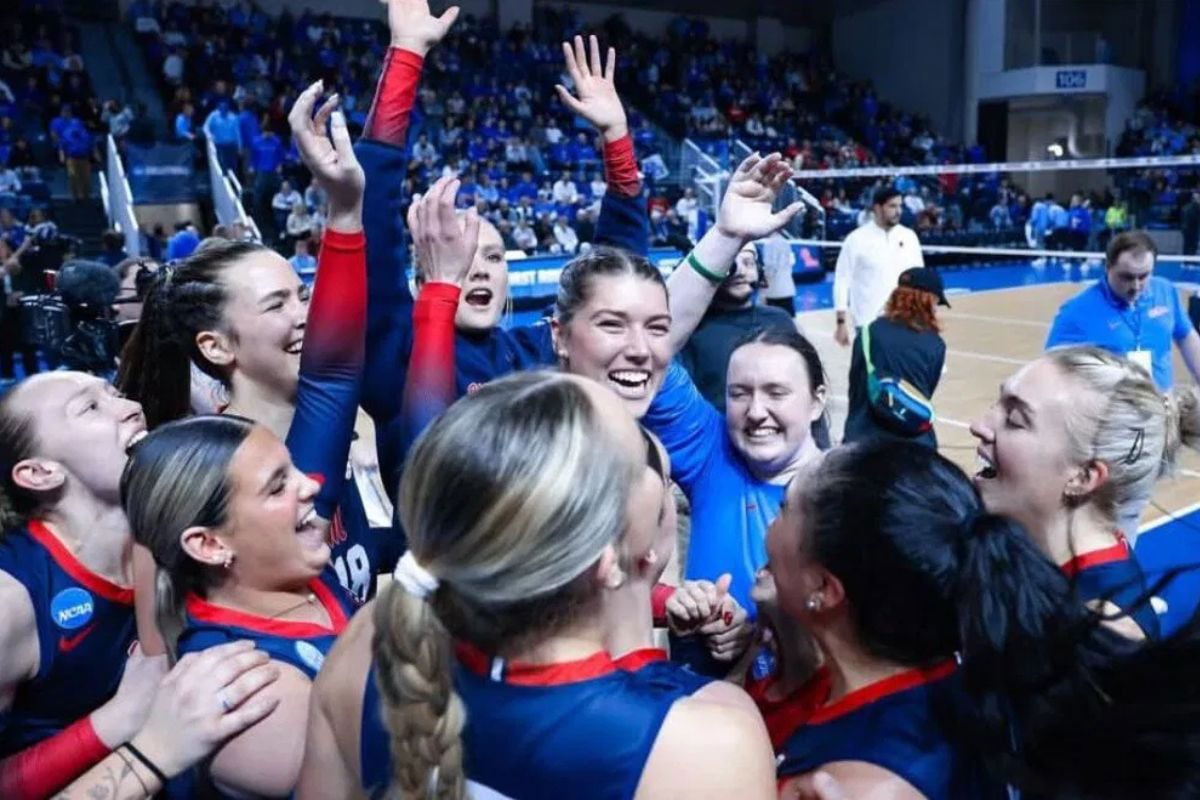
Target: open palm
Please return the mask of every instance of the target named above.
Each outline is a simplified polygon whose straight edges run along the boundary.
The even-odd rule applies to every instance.
[[[778,231],[792,219],[803,207],[803,203],[797,202],[773,214],[772,208],[781,188],[791,178],[792,170],[777,152],[764,157],[756,153],[745,159],[733,174],[719,210],[717,225],[723,233],[745,240],[759,239]]]
[[[562,43],[567,72],[574,84],[575,96],[562,84],[555,86],[561,100],[570,110],[586,119],[602,132],[624,134],[627,128],[626,115],[615,86],[616,51],[608,47],[606,62],[602,62],[598,41],[595,36],[589,36],[590,60],[585,52],[583,38],[577,35],[572,43]]]
[[[388,18],[392,46],[410,50],[423,55],[443,38],[459,15],[459,7],[453,5],[440,16],[434,16],[431,12],[427,0],[383,0],[388,7]]]

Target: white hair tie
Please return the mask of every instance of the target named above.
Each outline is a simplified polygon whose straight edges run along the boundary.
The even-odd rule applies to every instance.
[[[424,599],[437,590],[440,583],[438,579],[419,564],[413,555],[411,550],[405,552],[399,561],[393,573],[393,578],[402,585],[406,592],[415,598]]]

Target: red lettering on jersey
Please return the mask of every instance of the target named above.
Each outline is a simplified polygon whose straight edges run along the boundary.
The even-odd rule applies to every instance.
[[[331,546],[335,546],[344,542],[348,539],[348,535],[343,524],[340,506],[336,511],[330,527],[329,542]]]

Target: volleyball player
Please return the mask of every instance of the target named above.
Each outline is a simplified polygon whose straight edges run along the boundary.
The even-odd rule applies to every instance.
[[[1200,663],[1200,638],[1193,632],[1161,643],[1136,644],[1100,624],[1078,599],[1066,575],[1039,551],[1014,521],[986,512],[967,477],[944,458],[915,443],[882,443],[833,450],[816,472],[789,488],[786,506],[769,533],[770,568],[782,608],[810,630],[820,649],[823,666],[803,690],[813,712],[787,738],[779,768],[785,796],[792,778],[820,768],[840,782],[847,797],[939,798],[1003,798],[1005,782],[1034,797],[1189,797],[1200,774],[1200,728],[1195,721],[1200,695],[1193,676]]]
[[[1194,390],[1188,388],[1161,395],[1147,372],[1133,362],[1095,347],[1079,346],[1053,349],[1005,381],[997,401],[970,429],[980,443],[978,450],[981,467],[973,479],[989,511],[1019,520],[1041,550],[1072,578],[1081,597],[1117,627],[1132,637],[1157,636],[1160,626],[1141,570],[1119,524],[1126,507],[1144,508],[1159,477],[1170,470],[1180,443],[1195,447],[1200,438],[1200,415]]]
[[[398,505],[411,548],[369,615],[359,615],[334,649],[319,680],[298,798],[352,796],[361,789],[380,796],[390,785],[407,795],[462,796],[465,787],[512,797],[774,797],[770,753],[760,720],[741,690],[672,668],[622,669],[605,650],[606,631],[599,617],[607,593],[620,591],[658,536],[657,515],[666,494],[661,481],[646,480],[647,445],[613,394],[581,378],[544,372],[513,375],[490,383],[450,408],[417,443],[405,467]],[[643,604],[649,606],[649,586],[641,586]]]
[[[312,115],[322,87],[318,81],[298,97],[289,118],[301,157],[329,197],[330,213],[322,243],[319,274],[310,304],[308,290],[283,258],[262,244],[212,240],[157,283],[146,301],[143,318],[123,355],[120,385],[145,404],[151,427],[189,414],[189,366],[194,363],[229,387],[229,404],[221,411],[256,420],[287,442],[294,460],[306,473],[320,475],[323,484],[316,508],[329,527],[335,568],[344,585],[362,601],[374,592],[376,573],[391,571],[401,546],[391,527],[371,526],[362,497],[367,488],[345,480],[349,442],[354,424],[363,363],[366,292],[362,224],[363,174],[355,158],[342,115],[335,111],[336,95]]]
[[[265,427],[233,415],[193,417],[157,428],[134,448],[121,482],[121,497],[136,540],[150,551],[158,569],[155,601],[158,627],[173,658],[241,639],[250,639],[270,654],[280,678],[263,695],[279,704],[264,720],[219,748],[209,773],[217,789],[238,796],[279,796],[288,794],[295,784],[304,747],[304,727],[311,684],[329,649],[357,607],[329,567],[330,551],[323,526],[318,524],[315,501],[319,485],[292,465],[285,445]]]
[[[135,734],[144,718],[155,686],[166,670],[165,659],[145,657],[134,645],[135,634],[129,530],[118,500],[118,481],[128,446],[146,431],[140,405],[124,398],[102,379],[81,373],[62,371],[37,375],[18,384],[0,400],[0,605],[0,793],[5,798],[45,797],[71,780]]]
[[[394,491],[403,454],[401,400],[412,343],[413,300],[405,272],[409,260],[401,209],[407,201],[403,194],[408,158],[405,143],[409,116],[416,94],[424,57],[447,33],[458,14],[457,6],[434,18],[425,0],[388,0],[388,18],[392,41],[362,138],[355,148],[367,174],[366,217],[370,289],[363,405],[377,425],[381,466],[388,491]],[[564,45],[566,68],[575,83],[575,97],[561,88],[558,93],[570,110],[594,125],[602,136],[607,187],[596,226],[596,241],[641,254],[648,252],[649,234],[636,159],[625,113],[614,84],[615,53],[611,48],[602,62],[597,41],[592,37],[588,53],[578,36],[572,46]],[[549,328],[543,324],[507,329],[498,325],[508,302],[508,270],[501,236],[490,223],[483,222],[476,259],[463,289],[456,316],[456,390],[458,395],[513,370],[553,364],[556,360]]]

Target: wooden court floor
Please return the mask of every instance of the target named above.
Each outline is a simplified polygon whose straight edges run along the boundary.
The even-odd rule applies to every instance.
[[[938,418],[936,425],[940,451],[970,473],[974,471],[976,441],[970,434],[967,426],[995,401],[1000,383],[1021,366],[1041,354],[1051,320],[1062,301],[1082,290],[1082,283],[1056,283],[953,294],[948,297],[953,309],[943,309],[944,336],[947,346],[946,370],[933,399]],[[797,314],[800,327],[820,351],[831,385],[831,423],[834,440],[840,439],[845,417],[850,349],[840,347],[833,339],[834,311],[827,309]],[[1154,500],[1143,518],[1143,525],[1153,524],[1167,512],[1175,516],[1191,510],[1200,499],[1200,454],[1185,450],[1180,457],[1178,476],[1160,481]],[[1176,350],[1175,373],[1177,382],[1190,379]]]

